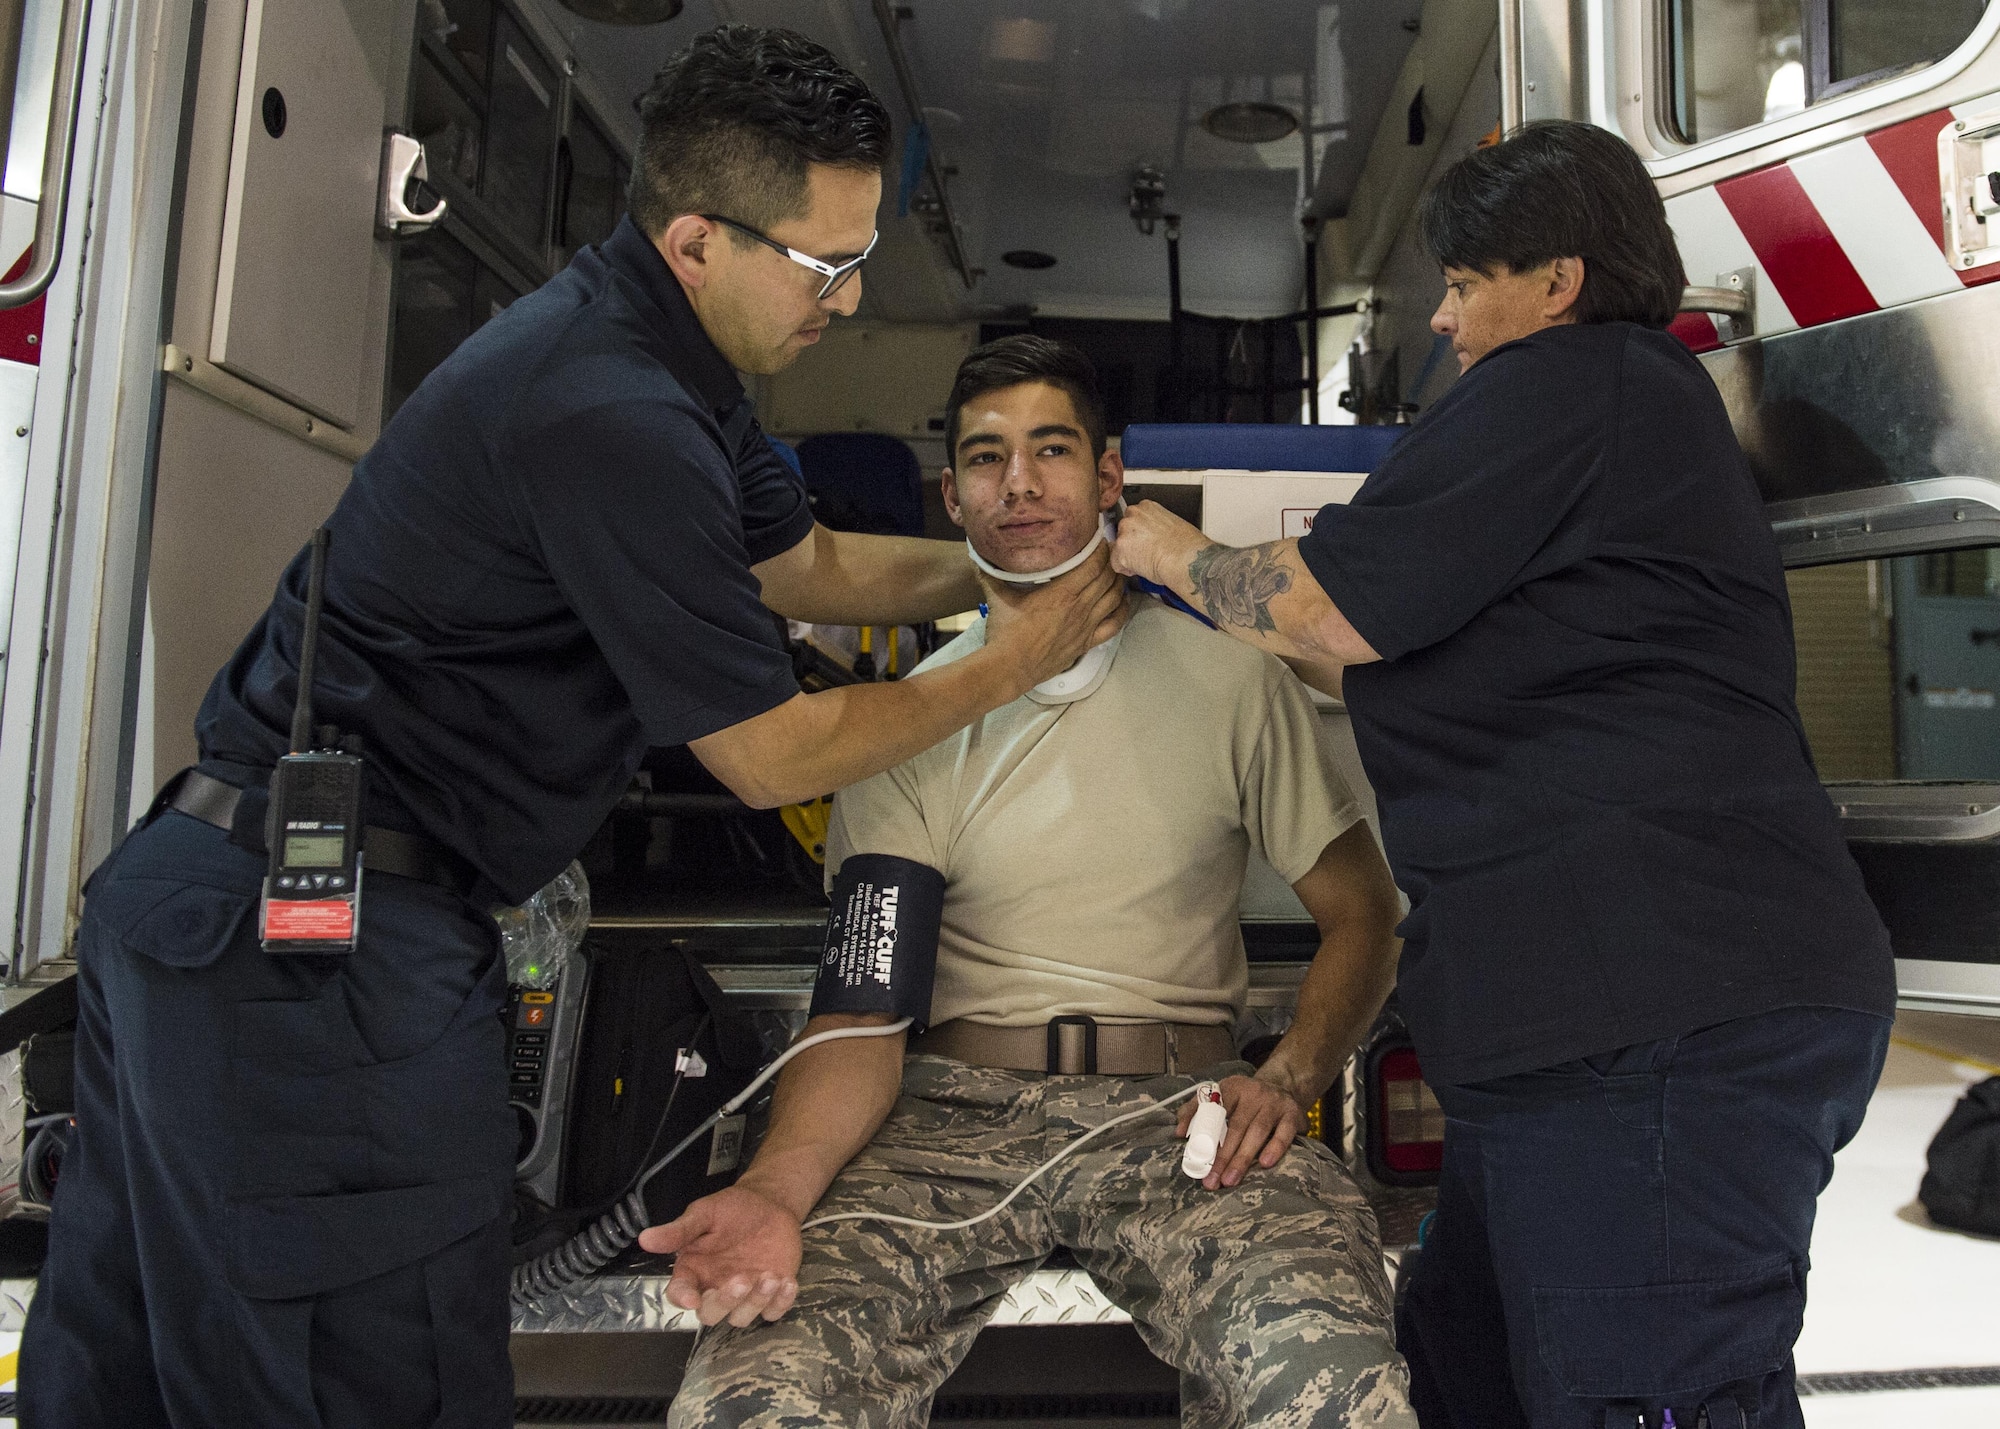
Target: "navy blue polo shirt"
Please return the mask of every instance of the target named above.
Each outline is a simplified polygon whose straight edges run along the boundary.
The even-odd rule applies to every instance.
[[[523,901],[564,866],[602,823],[649,746],[680,745],[763,713],[799,693],[777,619],[763,604],[751,566],[796,546],[813,528],[804,488],[766,441],[733,370],[708,338],[661,255],[627,218],[604,244],[584,250],[563,273],[486,324],[421,384],[360,463],[334,514],[315,694],[317,717],[365,740],[370,822],[425,834],[462,854],[507,902]],[[196,722],[204,769],[241,784],[243,767],[268,768],[288,747],[308,563],[304,552],[286,570],[270,608],[211,686]]]
[[[1894,1003],[1892,953],[1817,777],[1794,701],[1794,647],[1782,566],[1750,473],[1710,378],[1676,339],[1627,323],[1552,328],[1496,349],[1452,386],[1346,506],[1327,506],[1299,546],[1306,565],[1382,661],[1346,671],[1345,696],[1397,879],[1410,901],[1398,993],[1429,1080],[1447,1085],[1506,1075],[1791,1005],[1828,1005],[1887,1015]]]

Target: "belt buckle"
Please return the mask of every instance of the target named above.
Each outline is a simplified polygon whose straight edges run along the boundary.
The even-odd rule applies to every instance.
[[[1045,1072],[1051,1075],[1096,1074],[1098,1069],[1097,1026],[1093,1017],[1073,1014],[1054,1017],[1047,1025]],[[1064,1026],[1077,1026],[1083,1029],[1083,1057],[1081,1067],[1067,1066],[1063,1052],[1061,1030]]]

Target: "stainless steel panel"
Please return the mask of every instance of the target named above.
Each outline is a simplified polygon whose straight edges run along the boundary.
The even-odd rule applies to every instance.
[[[1988,285],[1774,337],[1735,344],[1702,357],[1722,396],[1772,515],[1788,564],[1803,565],[1897,552],[1991,543],[2000,539],[2000,285]]]
[[[1520,0],[1519,26],[1521,111],[1524,120],[1588,118],[1588,65],[1579,61],[1587,53],[1585,6],[1575,0]]]
[[[1898,1005],[1910,1009],[2000,1016],[2000,982],[1992,965],[1909,959],[1897,959]]]
[[[154,779],[160,782],[197,757],[192,722],[210,681],[267,605],[279,573],[337,501],[350,476],[350,463],[178,382],[167,385],[162,407],[148,597],[150,605],[151,708],[140,707],[141,738],[151,750]],[[150,778],[131,791],[134,805],[142,808],[156,791]]]
[[[2000,783],[1872,782],[1830,783],[1826,790],[1836,805],[1843,833],[1850,841],[1934,843],[1980,841],[2000,837]]]
[[[342,427],[355,427],[364,415],[363,374],[371,368],[369,318],[375,247],[376,200],[399,0],[249,0],[210,354],[214,363]]]
[[[1819,565],[1921,550],[2000,544],[2000,481],[1976,475],[1913,480],[1907,483],[1766,504],[1786,565],[1794,567]]]

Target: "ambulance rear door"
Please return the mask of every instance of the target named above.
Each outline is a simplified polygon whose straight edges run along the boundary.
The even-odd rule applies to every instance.
[[[1502,117],[1583,117],[1620,133],[1638,149],[1659,184],[1691,284],[1677,330],[1714,376],[1764,495],[1788,570],[1798,650],[1797,693],[1808,736],[1862,872],[1893,936],[1904,1005],[2000,1013],[2000,286],[2000,146],[2000,6],[1981,0],[1502,0]]]

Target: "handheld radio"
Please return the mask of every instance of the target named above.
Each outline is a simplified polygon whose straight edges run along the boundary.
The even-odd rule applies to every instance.
[[[270,781],[266,837],[270,861],[260,907],[260,930],[264,951],[281,953],[350,953],[356,948],[361,891],[363,759],[335,748],[339,733],[330,727],[316,731],[313,724],[313,689],[329,534],[323,526],[312,537],[297,698],[291,733],[291,752],[278,760]]]

